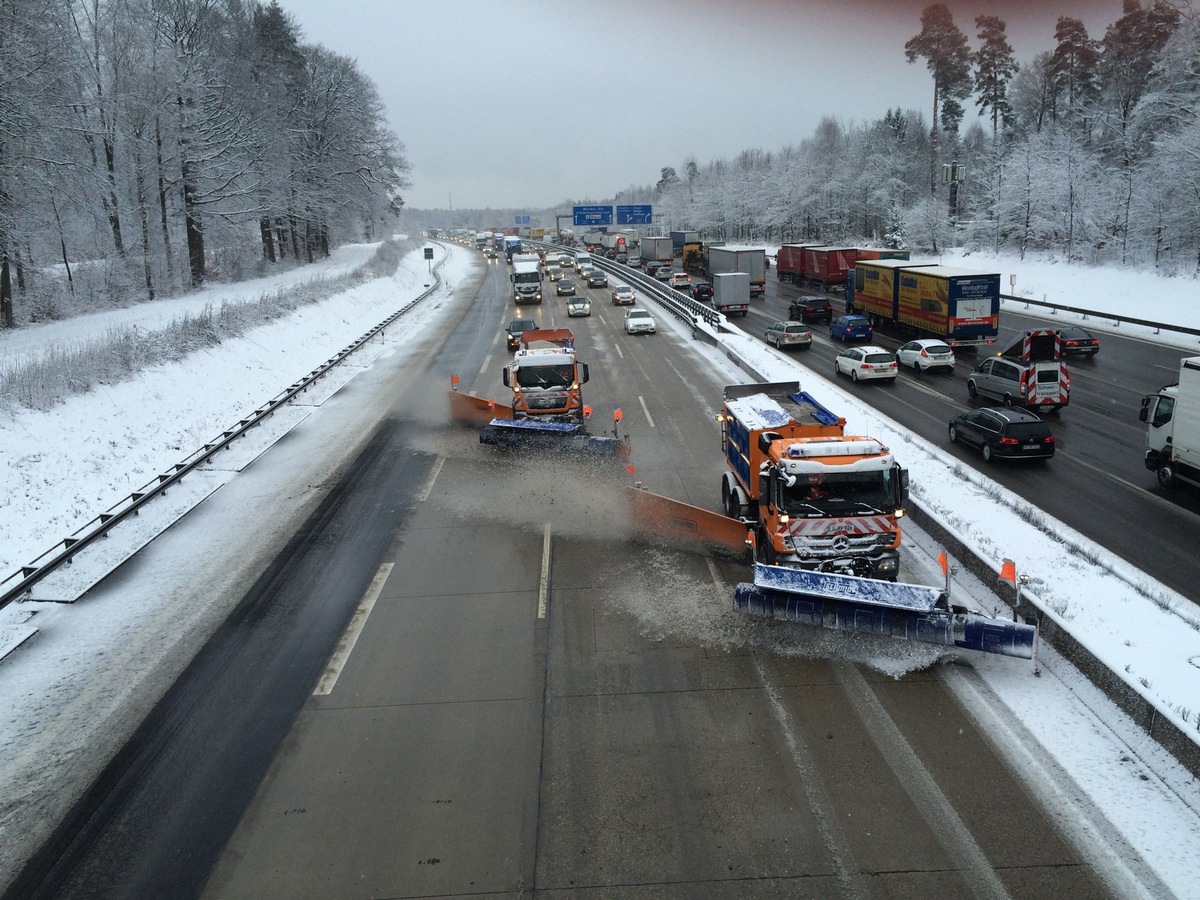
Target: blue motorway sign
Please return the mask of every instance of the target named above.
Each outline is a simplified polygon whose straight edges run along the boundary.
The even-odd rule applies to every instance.
[[[530,215],[516,215],[515,218],[515,225],[530,225]]]
[[[595,206],[573,206],[573,226],[597,226],[613,224],[613,207],[609,205]]]
[[[616,225],[647,225],[652,224],[652,205],[616,205]]]

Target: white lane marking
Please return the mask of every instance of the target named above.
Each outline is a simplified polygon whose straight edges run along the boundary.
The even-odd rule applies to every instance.
[[[655,427],[655,424],[650,414],[647,406],[643,397],[639,394],[638,398],[646,417],[651,428]]]
[[[490,352],[486,357],[479,371],[480,376],[481,375],[485,374],[491,362],[492,355]]]
[[[445,461],[445,457],[439,455],[436,460],[429,477],[416,498],[418,503],[424,503],[428,498],[441,471]]]
[[[931,774],[885,709],[862,674],[850,663],[833,663],[833,671],[863,726],[954,866],[961,870],[973,896],[980,899],[1005,900],[1011,896],[985,854]]]
[[[542,619],[546,618],[547,608],[551,553],[551,523],[546,523],[544,530],[541,569],[539,581],[538,610],[537,618]]]
[[[363,597],[314,692],[314,696],[327,696],[332,692],[381,591],[395,563],[384,563],[380,567]]]
[[[614,343],[614,347],[619,357],[623,359],[624,357],[620,344]]]

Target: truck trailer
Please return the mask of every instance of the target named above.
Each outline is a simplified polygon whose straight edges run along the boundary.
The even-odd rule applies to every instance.
[[[675,254],[671,237],[645,237],[641,239],[639,252],[644,264],[648,261],[654,260],[668,264],[673,263]]]
[[[936,337],[955,347],[991,345],[996,341],[998,334],[1000,295],[1000,274],[984,273],[900,260],[859,261],[846,274],[846,312],[865,315],[877,329],[892,329],[925,337]]]
[[[776,274],[777,280],[797,284],[803,284],[803,252],[806,248],[820,246],[816,243],[794,243],[781,245],[777,255],[776,268]]]
[[[712,296],[711,301],[715,309],[727,316],[738,315],[744,317],[748,315],[751,286],[749,276],[746,272],[729,272],[712,275]]]
[[[1200,356],[1181,359],[1178,381],[1143,399],[1139,418],[1148,425],[1145,456],[1145,467],[1155,472],[1160,486],[1168,488],[1180,482],[1200,488]]]
[[[761,248],[733,248],[726,246],[710,246],[707,251],[705,270],[707,274],[714,277],[719,274],[742,272],[749,276],[749,289],[752,296],[762,296],[765,292],[766,250]]]
[[[804,247],[802,253],[803,259],[802,276],[803,282],[819,286],[826,291],[834,287],[842,287],[845,283],[847,272],[854,267],[857,256],[857,248],[849,247],[817,246]]]
[[[673,251],[673,257],[676,256],[682,257],[683,248],[685,244],[698,244],[700,241],[700,235],[699,231],[671,231],[670,235]]]

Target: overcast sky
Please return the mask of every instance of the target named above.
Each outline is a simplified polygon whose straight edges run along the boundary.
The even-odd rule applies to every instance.
[[[631,186],[654,184],[666,165],[680,170],[690,157],[702,164],[752,148],[773,151],[811,136],[822,116],[867,122],[898,106],[930,112],[933,85],[923,60],[907,63],[903,44],[919,32],[924,0],[603,0],[279,0],[301,28],[306,41],[354,58],[378,87],[393,129],[406,146],[413,186],[404,197],[407,208],[545,208],[571,201],[602,201]],[[1023,63],[1053,46],[1056,20],[1063,15],[1081,19],[1094,39],[1121,15],[1122,0],[948,0],[956,24],[977,47],[975,16],[984,12],[1004,18],[1017,59]]]

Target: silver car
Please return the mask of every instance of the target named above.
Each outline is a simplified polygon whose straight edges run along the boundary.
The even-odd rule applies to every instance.
[[[811,329],[803,323],[792,321],[777,321],[766,329],[765,338],[766,342],[780,349],[795,347],[806,350],[811,349],[813,340]]]

